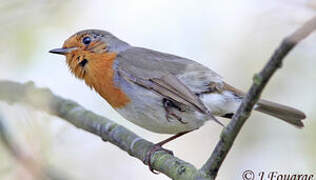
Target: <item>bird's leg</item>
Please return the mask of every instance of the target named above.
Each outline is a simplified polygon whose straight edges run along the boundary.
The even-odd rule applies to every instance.
[[[186,132],[182,132],[175,135],[156,144],[154,144],[154,145],[146,155],[145,159],[145,163],[146,161],[148,165],[151,172],[155,173],[153,174],[157,174],[159,173],[155,172],[152,166],[151,162],[151,158],[154,153],[158,151],[164,151],[168,153],[169,154],[173,155],[173,152],[169,150],[162,148],[163,145],[181,136],[190,132],[192,131],[184,131]]]
[[[167,120],[168,121],[170,122],[169,118],[171,117],[169,116],[172,116],[177,119],[177,120],[183,124],[187,124],[188,123],[181,120],[183,119],[174,112],[174,108],[178,109],[179,111],[184,112],[184,110],[180,107],[173,103],[172,101],[165,98],[163,98],[162,102],[166,113],[165,116]]]

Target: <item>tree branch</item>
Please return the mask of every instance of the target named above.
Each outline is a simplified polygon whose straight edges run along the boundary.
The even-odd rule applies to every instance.
[[[147,152],[154,147],[152,143],[138,136],[134,133],[120,125],[119,125],[108,119],[85,109],[75,102],[60,97],[55,95],[48,89],[40,88],[36,88],[32,82],[24,84],[8,81],[0,81],[0,99],[1,99],[9,103],[25,103],[35,108],[57,116],[69,122],[79,128],[83,129],[100,137],[105,141],[108,141],[125,151],[132,156],[137,158],[144,162]],[[210,178],[207,175],[197,169],[192,165],[163,151],[160,151],[152,155],[152,164],[154,169],[166,175],[175,180],[180,179],[182,180],[197,179],[201,180]]]
[[[225,158],[232,146],[234,141],[246,120],[247,120],[255,104],[257,103],[264,88],[276,70],[282,66],[282,62],[285,57],[291,50],[295,45],[305,38],[316,29],[316,16],[306,23],[300,28],[291,35],[284,39],[278,49],[274,53],[268,62],[265,66],[260,73],[256,74],[253,79],[253,83],[245,98],[243,100],[239,108],[233,117],[231,121],[223,130],[221,134],[220,140],[217,144],[212,154],[205,164],[200,170],[204,172],[209,175],[212,179],[216,178],[218,171]]]

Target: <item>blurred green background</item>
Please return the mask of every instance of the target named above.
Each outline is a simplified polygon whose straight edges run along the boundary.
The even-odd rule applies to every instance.
[[[253,74],[260,70],[283,38],[316,14],[316,0],[268,0],[264,1],[254,0],[202,0],[198,1],[188,0],[161,0],[157,1],[139,0],[86,1],[38,0],[0,0],[0,31],[1,35],[0,48],[0,79],[24,82],[31,80],[41,87],[47,87],[60,96],[76,101],[88,109],[114,120],[149,140],[157,142],[170,136],[151,133],[132,124],[125,120],[110,107],[102,98],[71,74],[66,66],[64,57],[48,54],[49,49],[61,47],[64,40],[77,31],[90,28],[105,29],[133,45],[145,47],[193,59],[211,68],[224,77],[226,81],[243,90],[249,88]],[[218,180],[240,179],[243,171],[249,169],[257,173],[275,171],[285,174],[298,173],[316,174],[316,125],[315,121],[316,55],[315,47],[316,33],[297,46],[287,57],[282,69],[277,72],[268,85],[263,94],[264,98],[299,108],[308,114],[304,129],[297,129],[271,117],[254,112],[241,132],[220,170]],[[6,126],[14,133],[14,138],[25,151],[35,156],[38,161],[48,164],[67,173],[71,179],[85,180],[90,179],[127,179],[131,180],[150,179],[169,179],[164,175],[153,175],[142,162],[130,156],[113,145],[104,142],[99,138],[76,128],[64,121],[23,105],[10,105],[0,101],[0,108],[6,120]],[[166,148],[173,150],[175,155],[199,167],[206,161],[216,144],[222,128],[213,122],[210,122],[200,129],[166,145]],[[33,179],[6,150],[0,142],[0,179]],[[229,121],[225,119],[220,119],[224,124]]]

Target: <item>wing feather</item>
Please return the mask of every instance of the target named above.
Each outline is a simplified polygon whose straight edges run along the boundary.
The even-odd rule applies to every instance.
[[[191,60],[168,54],[143,48],[132,47],[123,52],[119,53],[116,60],[118,69],[121,75],[123,75],[126,79],[146,88],[151,89],[158,93],[164,97],[171,99],[179,103],[193,107],[203,113],[209,114],[208,109],[196,94],[191,88],[198,89],[191,76],[185,76],[188,72],[197,72],[198,75],[205,75],[204,81],[210,81],[221,79],[221,77],[211,70],[200,64]],[[207,84],[201,82],[201,88],[199,89],[207,88]]]

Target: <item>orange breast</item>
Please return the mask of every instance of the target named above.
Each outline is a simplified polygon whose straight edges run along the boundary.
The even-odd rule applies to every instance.
[[[95,89],[103,98],[107,100],[110,105],[115,108],[121,108],[128,104],[130,101],[129,97],[121,90],[115,86],[114,81],[114,71],[112,67],[116,57],[116,53],[108,53],[98,54],[92,53],[86,56],[88,60],[87,69],[84,79],[87,85]]]

